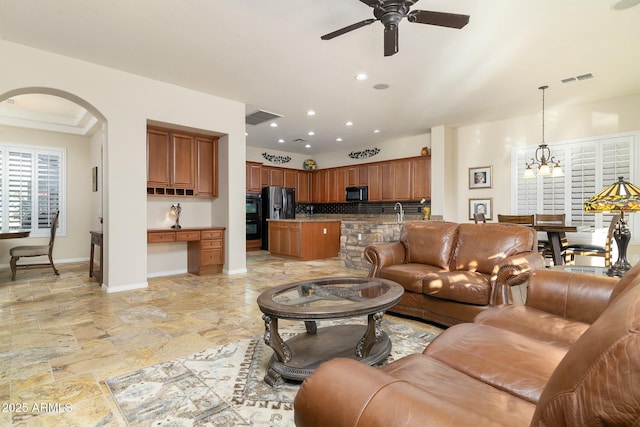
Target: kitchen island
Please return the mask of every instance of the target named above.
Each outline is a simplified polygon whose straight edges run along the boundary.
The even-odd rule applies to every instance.
[[[310,260],[337,257],[340,251],[340,227],[341,221],[337,219],[333,220],[308,218],[301,219],[268,219],[269,245],[268,251],[273,255],[288,257],[306,261]]]

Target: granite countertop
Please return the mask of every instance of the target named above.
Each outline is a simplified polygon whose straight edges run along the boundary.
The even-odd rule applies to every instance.
[[[267,221],[291,222],[341,222],[342,220],[338,218],[323,218],[319,217],[317,218],[313,217],[311,218],[305,217],[301,217],[303,218],[287,219],[267,219]]]

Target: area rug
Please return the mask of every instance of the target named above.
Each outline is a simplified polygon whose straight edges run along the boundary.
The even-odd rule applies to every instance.
[[[255,336],[203,351],[181,359],[155,365],[127,374],[106,380],[106,384],[129,426],[170,426],[174,427],[191,426],[293,426],[293,402],[300,383],[289,381],[271,388],[263,380],[269,360],[273,354],[272,349],[265,345],[262,336]],[[408,354],[419,352],[441,331],[433,326],[433,331],[419,330],[392,320],[383,319],[382,328],[392,339],[392,351],[383,364]],[[280,332],[284,340],[304,331],[303,323],[285,327]],[[337,322],[323,323],[321,327],[331,324]]]

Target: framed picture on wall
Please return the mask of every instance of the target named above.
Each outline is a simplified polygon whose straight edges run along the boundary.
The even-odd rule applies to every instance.
[[[469,168],[469,189],[492,188],[492,166],[485,166],[481,167],[477,167]]]
[[[490,220],[492,219],[492,198],[470,198],[469,201],[469,219],[472,220],[474,219],[474,214],[482,213],[485,215],[485,219]]]

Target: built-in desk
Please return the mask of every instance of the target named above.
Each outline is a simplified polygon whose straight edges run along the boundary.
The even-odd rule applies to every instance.
[[[217,227],[215,228],[193,228],[171,229],[149,229],[147,232],[147,242],[150,244],[158,243],[187,242],[187,246],[188,272],[196,275],[204,275],[218,273],[222,272],[224,261],[224,227]]]

